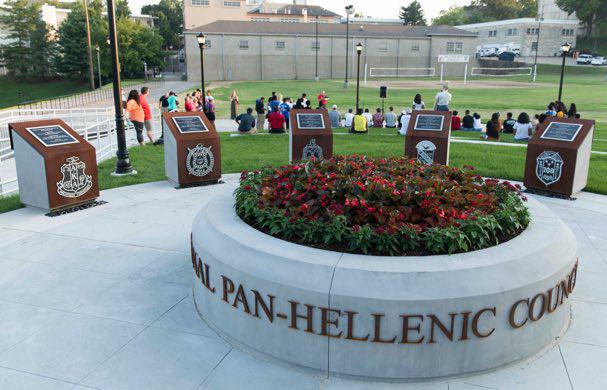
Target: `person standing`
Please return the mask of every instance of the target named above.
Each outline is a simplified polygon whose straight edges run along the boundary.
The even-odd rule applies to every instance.
[[[167,99],[168,105],[168,110],[169,112],[173,112],[177,111],[179,103],[176,95],[175,92],[171,91]]]
[[[184,105],[185,111],[190,112],[195,110],[195,109],[194,105],[190,96],[186,96],[185,99]]]
[[[255,106],[255,110],[257,114],[258,118],[257,123],[257,127],[262,130],[265,120],[265,115],[266,111],[265,106],[265,99],[263,96],[256,100]]]
[[[205,113],[208,119],[212,124],[215,129],[215,118],[216,120],[215,109],[214,99],[211,95],[208,100],[206,104],[206,111]]]
[[[291,107],[288,102],[289,98],[283,98],[283,102],[281,103],[279,107],[279,111],[283,116],[285,120],[286,128],[288,129],[290,125],[290,111]]]
[[[148,97],[150,91],[148,87],[142,87],[141,90],[140,101],[144,114],[144,127],[145,127],[148,139],[154,144],[155,143],[153,131],[153,125],[152,118],[151,109],[147,100],[147,95]]]
[[[136,132],[137,140],[140,145],[144,144],[143,132],[144,124],[144,112],[140,102],[140,98],[139,94],[137,90],[131,90],[129,93],[126,104],[126,110],[129,115],[129,119],[133,125]]]
[[[233,90],[230,97],[231,118],[231,119],[235,119],[237,116],[239,101],[236,90]]]
[[[169,106],[168,101],[169,94],[167,92],[159,98],[158,107],[161,112],[167,112],[169,111],[168,106]]]
[[[435,98],[435,106],[437,111],[449,111],[449,105],[452,98],[452,96],[449,92],[449,84],[445,83],[443,86],[442,90],[438,93],[437,94]]]
[[[318,102],[319,108],[325,107],[329,99],[324,90],[322,90],[319,94],[317,98]]]

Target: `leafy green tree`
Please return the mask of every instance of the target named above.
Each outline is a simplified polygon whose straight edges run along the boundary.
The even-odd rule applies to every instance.
[[[432,21],[434,25],[442,24],[455,25],[478,23],[499,20],[530,17],[535,17],[537,14],[537,0],[473,0],[471,4],[459,7],[454,6],[442,11],[439,16]]]
[[[464,7],[460,6],[452,6],[447,9],[440,12],[439,16],[432,20],[432,25],[448,25],[452,26],[466,24],[468,23],[468,15]]]
[[[16,77],[37,77],[44,78],[51,74],[50,61],[54,53],[49,29],[41,17],[41,3],[36,1],[20,0],[8,0],[0,8],[3,12],[0,16],[0,23],[7,26],[8,33],[5,38],[7,43],[1,47],[5,64],[10,74]]]
[[[424,12],[420,3],[416,0],[414,0],[407,6],[402,6],[399,13],[399,18],[402,19],[405,25],[409,25],[426,26],[427,24],[425,17]]]
[[[163,46],[166,51],[170,46],[179,47],[181,41],[180,36],[183,30],[183,13],[182,2],[178,0],[161,0],[159,4],[142,6],[141,14],[148,14],[158,18],[156,22],[156,26],[160,34],[163,38]]]
[[[120,65],[123,75],[130,78],[135,77],[141,77],[144,69],[143,63],[146,62],[149,69],[163,65],[165,54],[162,49],[163,39],[155,30],[128,18],[119,18],[117,21],[117,29]]]
[[[607,2],[604,0],[557,0],[556,2],[559,7],[570,15],[575,13],[586,29],[586,39],[590,37],[597,26],[600,28],[604,27],[607,23]]]

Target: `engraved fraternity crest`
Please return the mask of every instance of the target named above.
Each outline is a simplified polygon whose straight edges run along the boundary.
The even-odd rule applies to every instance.
[[[86,166],[85,163],[79,160],[79,158],[74,156],[66,159],[66,163],[61,166],[62,180],[56,183],[57,185],[57,191],[60,196],[71,198],[75,198],[84,194],[92,188],[92,176],[85,173]]]
[[[544,151],[537,157],[536,174],[537,178],[544,184],[547,186],[557,182],[561,178],[562,174],[563,160],[558,152],[548,151]]]
[[[432,164],[434,161],[434,155],[437,148],[436,148],[435,144],[427,140],[419,142],[416,146],[417,154],[418,155],[417,160],[422,163],[428,165]]]
[[[321,159],[323,159],[323,152],[322,148],[318,145],[317,146],[316,141],[315,139],[311,139],[309,143],[304,147],[302,159],[304,159],[308,160],[312,158]]]
[[[201,144],[197,144],[195,148],[189,149],[188,147],[188,153],[186,159],[186,167],[189,174],[194,176],[201,177],[205,176],[211,172],[212,172],[214,165],[214,156],[211,150],[212,146],[206,147]]]

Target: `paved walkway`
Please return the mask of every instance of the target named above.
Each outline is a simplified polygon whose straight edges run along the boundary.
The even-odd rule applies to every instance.
[[[576,202],[537,197],[566,221],[578,238],[580,249],[580,266],[576,288],[572,301],[572,326],[559,344],[528,360],[493,372],[447,381],[419,384],[368,383],[336,378],[268,362],[233,347],[204,325],[194,311],[191,289],[194,278],[189,257],[189,238],[191,223],[197,211],[220,187],[235,186],[238,175],[225,176],[226,185],[175,190],[167,181],[103,191],[101,197],[107,205],[53,218],[45,217],[39,210],[23,209],[0,215],[0,389],[172,389],[420,389],[424,390],[525,389],[607,389],[607,211],[607,197],[583,192]]]

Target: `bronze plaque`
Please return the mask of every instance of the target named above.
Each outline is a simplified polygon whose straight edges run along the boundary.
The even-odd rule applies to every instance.
[[[406,136],[405,147],[405,156],[416,159],[425,164],[440,163],[438,164],[448,165],[449,159],[449,142],[452,112],[437,111],[414,110],[411,116]]]
[[[595,121],[565,118],[549,117],[538,129],[528,144],[525,168],[524,184],[528,189],[554,193],[565,196],[570,196],[586,187]]]
[[[296,161],[314,158],[320,159],[331,158],[333,154],[333,134],[327,110],[321,109],[314,110],[304,109],[296,109],[290,111],[290,122],[291,126],[290,139],[290,161]]]
[[[164,112],[161,118],[171,132],[176,141],[177,154],[178,182],[179,186],[183,186],[216,182],[221,178],[221,155],[220,138],[214,127],[203,112],[176,112],[168,113]]]
[[[94,201],[99,195],[98,176],[95,148],[64,122],[58,119],[45,120],[10,123],[9,128],[12,147],[13,143],[13,136],[12,132],[16,132],[22,138],[44,158],[46,177],[46,186],[48,193],[49,209],[53,211]]]

